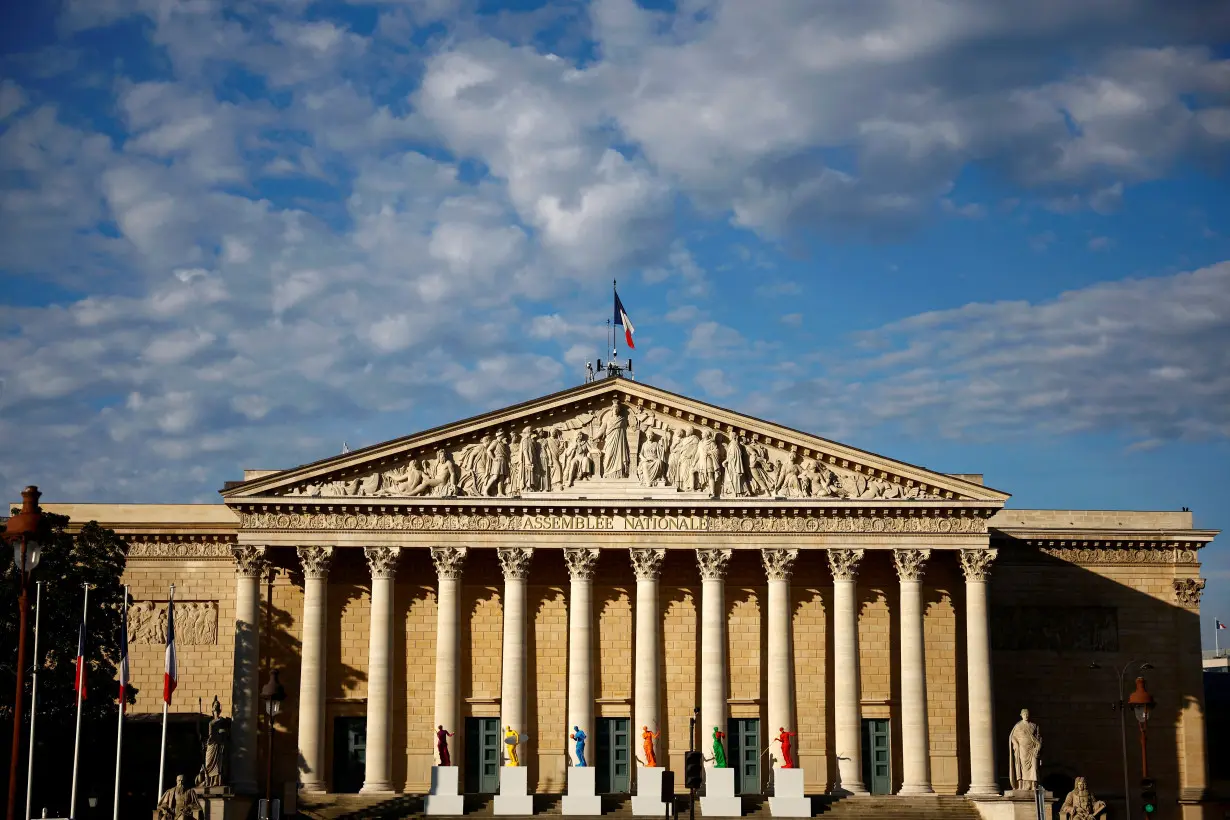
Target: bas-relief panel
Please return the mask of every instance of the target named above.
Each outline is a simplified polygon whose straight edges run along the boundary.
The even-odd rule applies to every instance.
[[[1027,651],[1031,650],[1116,652],[1119,648],[1117,609],[1110,607],[1084,606],[996,606],[991,608],[991,640],[993,649],[1005,651]]]
[[[218,601],[176,601],[175,606],[175,637],[178,645],[212,645],[217,643],[218,631]],[[167,639],[167,602],[139,601],[130,605],[128,612],[129,642],[133,644],[165,644]]]
[[[911,480],[896,480],[855,469],[837,456],[806,452],[773,439],[732,429],[723,432],[615,399],[599,409],[572,408],[546,423],[499,426],[404,455],[399,461],[367,473],[326,477],[287,489],[281,494],[294,497],[406,498],[411,497],[528,497],[567,492],[591,483],[622,484],[710,498],[916,499],[940,497]]]

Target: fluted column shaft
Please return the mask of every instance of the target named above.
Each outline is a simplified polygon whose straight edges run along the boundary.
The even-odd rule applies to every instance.
[[[659,614],[658,581],[665,549],[631,549],[630,553],[637,580],[636,603],[634,718],[633,737],[637,738],[643,726],[655,732],[660,730],[660,698],[659,689],[661,625]],[[666,750],[659,743],[655,748],[660,766],[666,766]]]
[[[237,546],[231,548],[236,565],[235,645],[233,659],[231,770],[234,791],[243,794],[255,794],[257,790],[257,750],[261,683],[259,679],[260,649],[260,579],[267,567],[264,546]]]
[[[697,557],[702,583],[701,644],[701,705],[700,748],[707,751],[711,748],[713,728],[725,733],[727,722],[727,699],[726,624],[724,594],[724,581],[727,565],[732,553],[731,549],[697,549]],[[710,769],[714,763],[710,759],[706,766]]]
[[[456,734],[460,731],[459,685],[457,673],[460,655],[460,579],[467,548],[442,547],[430,549],[438,579],[437,606],[437,633],[434,714],[434,726],[443,726],[446,731]],[[450,744],[450,749],[457,749],[455,745]]]
[[[856,583],[857,566],[863,555],[863,549],[828,549],[828,557],[834,580],[833,609],[834,683],[834,708],[835,752],[838,759],[839,791],[856,794],[867,793],[862,777],[861,720],[859,670]]]
[[[522,738],[517,750],[523,766],[528,759],[528,738],[524,737],[526,730],[526,587],[533,551],[529,548],[507,548],[497,550],[505,581],[503,611],[502,675],[501,680],[501,734],[506,727],[512,727]]]
[[[998,552],[993,549],[961,550],[961,561],[966,583],[966,621],[968,716],[970,735],[970,779],[969,794],[980,795],[999,794],[995,771],[992,677],[987,604],[987,582],[991,565]]]
[[[776,738],[780,729],[794,733],[795,696],[793,666],[792,629],[790,614],[790,579],[793,563],[797,556],[798,549],[762,549],[762,559],[767,577],[768,591],[767,715],[769,738]],[[780,747],[771,747],[776,753],[771,753],[775,769],[783,763]],[[797,752],[793,756],[797,765]],[[792,748],[797,749],[797,744],[792,744]]]
[[[596,744],[594,736],[594,702],[592,660],[592,579],[599,555],[598,549],[570,548],[564,551],[570,574],[568,690],[568,734],[573,734],[573,727],[580,728],[589,739],[586,744],[587,763],[593,765]],[[578,762],[574,743],[568,743],[569,755],[575,766]]]
[[[930,556],[930,550],[899,549],[894,551],[894,559],[899,577],[900,591],[900,641],[903,780],[900,795],[933,794],[931,783],[922,597],[922,577],[925,563]]]
[[[399,547],[367,547],[365,553],[371,572],[371,608],[369,622],[366,755],[365,778],[360,793],[386,793],[394,791],[391,780],[391,695],[393,648],[393,590]]]
[[[324,684],[326,664],[325,651],[325,632],[327,605],[327,585],[329,565],[333,552],[333,547],[299,547],[298,554],[304,575],[304,597],[302,623],[298,742],[302,789],[306,792],[326,792],[324,721],[325,717]]]

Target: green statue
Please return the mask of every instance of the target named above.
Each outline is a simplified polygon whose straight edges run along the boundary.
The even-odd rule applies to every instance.
[[[720,731],[717,727],[713,727],[713,756],[715,768],[727,768],[727,762],[723,744],[726,734]]]

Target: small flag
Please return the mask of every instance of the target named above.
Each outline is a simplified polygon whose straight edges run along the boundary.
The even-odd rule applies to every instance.
[[[1216,629],[1221,630],[1227,629],[1227,625],[1218,619],[1215,619]]]
[[[628,316],[616,291],[614,298],[614,325],[623,327],[625,331],[625,337],[627,345],[631,349],[635,348],[633,338],[634,328]]]
[[[126,691],[129,684],[129,667],[127,621],[127,613],[128,603],[126,586],[125,591],[125,598],[121,610],[121,624],[119,654],[119,692],[118,697],[121,711],[125,710],[126,698]]]
[[[168,601],[167,620],[167,641],[165,655],[164,686],[164,702],[169,705],[177,685],[177,668],[173,605],[173,599]]]
[[[74,686],[74,690],[78,692],[80,701],[88,698],[87,691],[86,640],[86,626],[84,618],[79,626],[79,641],[76,662],[76,672]]]

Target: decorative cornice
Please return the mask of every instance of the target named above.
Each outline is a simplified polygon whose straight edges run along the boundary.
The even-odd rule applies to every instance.
[[[261,578],[267,569],[267,563],[265,559],[266,548],[264,546],[232,545],[230,549],[235,562],[237,575],[246,578]]]
[[[727,565],[733,553],[733,549],[697,549],[696,553],[699,571],[703,581],[720,581],[724,579]]]
[[[526,580],[529,574],[531,561],[534,553],[533,548],[512,547],[514,548],[501,548],[497,550],[498,558],[506,581],[513,580]]]
[[[599,550],[591,548],[565,548],[564,553],[571,580],[576,581],[587,581],[592,580],[599,557]]]
[[[793,564],[798,554],[798,549],[779,549],[763,548],[761,552],[762,561],[768,581],[787,581],[791,578]]]
[[[1199,608],[1203,590],[1206,585],[1206,579],[1200,578],[1180,578],[1173,581],[1176,598],[1181,605],[1192,608]]]
[[[642,549],[630,549],[629,551],[635,574],[638,581],[656,581],[659,577],[666,550],[662,548],[644,548]]]
[[[864,549],[827,549],[827,555],[834,580],[845,581],[854,581],[857,575],[858,565],[864,554]]]
[[[921,581],[924,571],[926,561],[930,559],[931,549],[894,549],[894,562],[900,581],[916,582]]]
[[[990,574],[990,568],[998,553],[998,549],[961,549],[960,554],[960,561],[963,573],[967,582],[985,582]]]
[[[467,547],[431,547],[431,555],[439,580],[461,580],[464,562],[467,552]]]
[[[297,548],[298,556],[304,572],[304,577],[308,579],[321,580],[327,578],[331,560],[334,551],[334,547],[319,547],[307,546]]]
[[[232,558],[231,548],[234,544],[234,539],[204,540],[127,540],[128,546],[127,557],[131,559],[195,559],[216,560]]]
[[[1151,544],[1137,548],[1039,547],[1039,553],[1071,563],[1085,565],[1110,564],[1197,564],[1199,560],[1197,551],[1188,547],[1189,542],[1179,542],[1183,544],[1181,548],[1169,543]]]
[[[382,579],[393,579],[396,574],[398,560],[400,552],[400,547],[387,547],[377,546],[364,548],[365,556],[370,569],[373,580]]]

